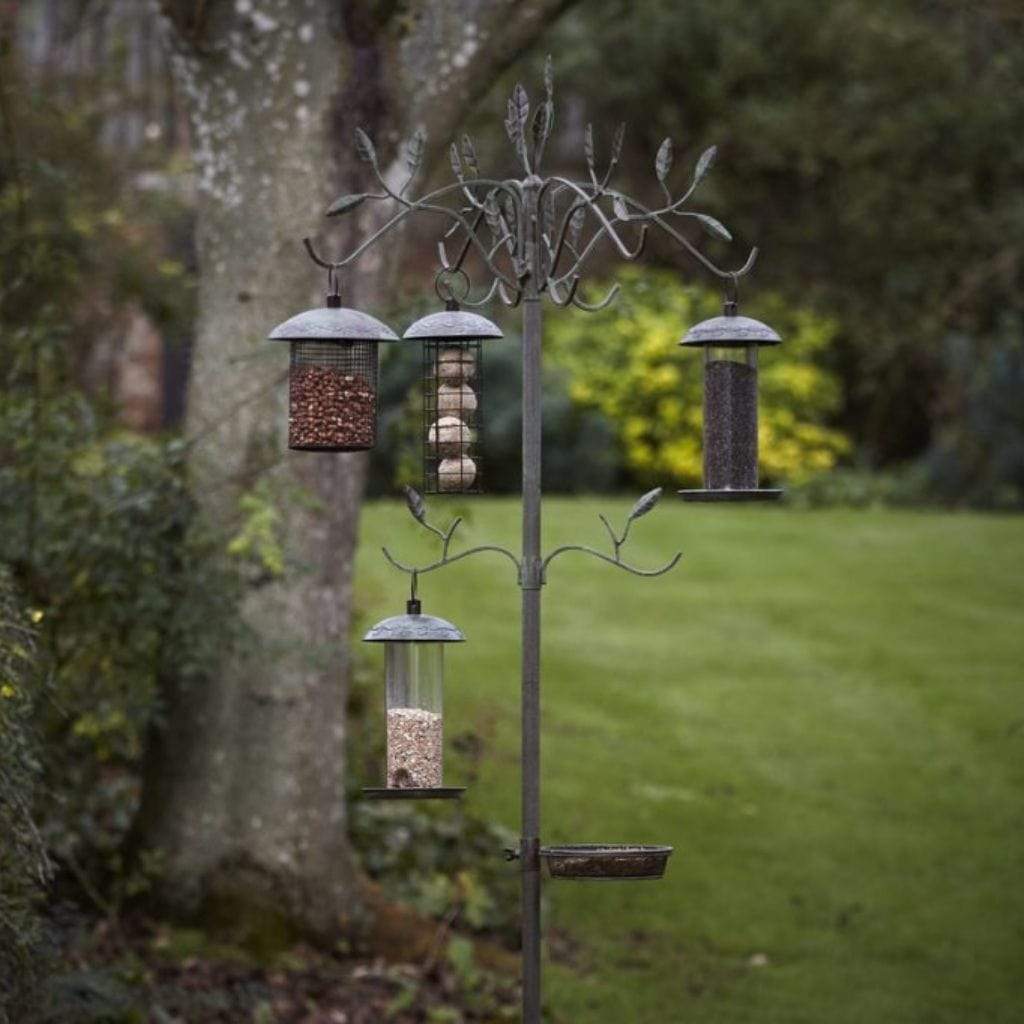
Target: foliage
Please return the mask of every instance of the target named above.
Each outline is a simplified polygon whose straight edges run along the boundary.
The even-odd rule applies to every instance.
[[[33,819],[32,804],[41,769],[32,719],[40,694],[40,684],[34,663],[35,631],[44,614],[38,609],[26,609],[17,597],[9,573],[0,566],[0,1022],[6,1024],[20,1020],[38,975],[40,927],[36,907],[50,871],[46,850]]]
[[[45,781],[37,801],[41,830],[58,861],[106,912],[145,883],[145,877],[128,872],[119,850],[137,800],[137,776],[147,730],[158,723],[162,693],[170,685],[187,686],[230,637],[231,612],[238,581],[225,559],[225,542],[198,524],[186,469],[187,445],[173,438],[144,438],[122,429],[95,368],[127,307],[141,308],[172,337],[192,316],[192,293],[184,265],[174,258],[174,233],[186,218],[175,200],[124,188],[123,171],[110,165],[92,142],[95,125],[73,105],[62,107],[37,91],[25,90],[25,101],[6,128],[16,144],[0,157],[0,368],[0,564],[7,564],[26,599],[40,614],[36,674],[51,681],[54,700],[35,708],[34,720],[43,737]]]
[[[448,808],[440,810],[397,806],[360,800],[352,805],[351,834],[365,871],[383,884],[390,897],[409,903],[423,914],[442,919],[465,931],[490,934],[512,945],[518,933],[518,874],[501,859],[502,848],[514,848],[517,844],[514,834],[492,823]]]
[[[569,372],[571,397],[582,406],[600,411],[616,426],[626,468],[635,482],[643,486],[671,481],[692,486],[701,479],[702,382],[699,356],[681,351],[677,344],[688,326],[720,313],[720,299],[707,289],[681,285],[671,273],[628,270],[621,278],[626,286],[625,297],[608,310],[583,318],[573,315],[552,318],[546,347],[552,361]],[[791,310],[776,296],[762,296],[748,311],[769,321],[783,336],[783,346],[763,354],[760,376],[761,469],[771,482],[795,479],[830,468],[849,448],[843,435],[825,425],[838,409],[841,396],[837,379],[817,363],[832,338],[835,326],[805,310]]]
[[[943,501],[966,503],[991,508],[1024,509],[1024,316],[1007,317],[992,338],[970,338],[957,334],[946,339],[942,354],[948,377],[957,384],[950,389],[941,425],[923,463],[934,494]]]

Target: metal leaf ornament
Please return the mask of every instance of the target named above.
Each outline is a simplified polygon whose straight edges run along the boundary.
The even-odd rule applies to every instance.
[[[406,148],[406,162],[409,172],[414,175],[421,166],[425,149],[426,137],[426,132],[422,127],[418,127],[408,142]]]
[[[337,198],[327,209],[325,216],[330,217],[339,216],[345,214],[361,205],[367,197],[365,194],[349,194]]]
[[[645,515],[653,509],[659,500],[662,494],[662,488],[659,487],[648,492],[638,499],[629,514],[628,521],[632,521]]]
[[[578,249],[584,224],[586,213],[585,207],[581,206],[572,214],[570,221],[568,231],[569,241],[574,250]]]
[[[671,138],[667,137],[662,142],[657,154],[655,167],[657,177],[660,183],[664,183],[671,169],[673,162],[673,146]]]
[[[715,218],[705,214],[693,214],[707,230],[710,234],[726,240],[732,240],[731,234],[720,221]]]
[[[593,132],[592,124],[588,123],[585,128],[584,141],[584,154],[589,170],[593,176],[595,169],[595,156]]]
[[[421,494],[416,490],[410,486],[406,486],[405,491],[407,504],[410,512],[417,521],[423,522],[425,518],[425,502]]]
[[[505,124],[507,134],[525,168],[528,166],[525,135],[527,122],[529,115],[529,102],[527,94],[522,85],[517,83],[509,100],[507,108],[508,112]]]
[[[376,153],[375,148],[370,138],[362,128],[356,128],[354,134],[357,153],[360,158],[365,162],[376,165]]]
[[[462,135],[462,158],[465,165],[469,172],[475,176],[479,176],[479,164],[474,146],[468,134]]]
[[[626,126],[625,122],[621,122],[617,128],[613,140],[611,154],[611,163],[617,163],[621,155],[625,137],[626,130]]]
[[[697,163],[694,175],[693,182],[694,186],[699,183],[711,168],[714,162],[717,152],[717,146],[711,146],[703,152]]]

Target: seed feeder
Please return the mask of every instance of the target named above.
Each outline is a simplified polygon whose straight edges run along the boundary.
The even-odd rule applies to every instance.
[[[690,329],[679,344],[685,347],[701,347],[704,357],[703,439],[703,488],[679,491],[686,501],[761,501],[778,499],[783,491],[758,487],[758,348],[780,344],[781,338],[774,329],[760,321],[739,314],[734,293],[725,304],[723,315],[703,321]]]
[[[373,448],[376,442],[378,381],[378,343],[398,340],[397,335],[381,321],[360,311],[342,307],[335,276],[331,270],[325,307],[305,311],[278,325],[269,335],[269,340],[290,342],[289,393],[289,449],[328,452],[360,451]]]
[[[404,340],[423,340],[423,466],[424,488],[427,493],[477,493],[481,491],[481,449],[483,379],[481,340],[502,338],[501,330],[488,319],[478,314],[461,310],[448,281],[439,279],[437,286],[438,294],[447,301],[445,310],[424,317],[412,324],[404,334]]]
[[[442,618],[422,614],[420,603],[415,597],[408,601],[406,614],[388,618],[374,625],[364,636],[364,642],[385,643],[387,746],[387,788],[369,788],[363,791],[367,796],[380,799],[450,799],[459,797],[465,789],[443,786],[443,654],[444,644],[464,641],[465,637],[457,627]]]

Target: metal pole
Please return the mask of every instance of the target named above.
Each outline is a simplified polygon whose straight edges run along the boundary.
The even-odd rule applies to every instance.
[[[540,831],[540,640],[541,572],[541,369],[542,315],[537,272],[538,189],[541,183],[535,176],[524,183],[524,254],[530,273],[525,285],[523,312],[522,479],[523,546],[522,551],[522,789],[521,793],[522,945],[522,1024],[541,1024]]]

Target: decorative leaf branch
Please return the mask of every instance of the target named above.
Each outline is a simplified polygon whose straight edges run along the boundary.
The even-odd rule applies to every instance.
[[[313,260],[334,271],[354,261],[413,212],[431,212],[448,219],[437,251],[443,271],[461,271],[471,252],[475,253],[491,281],[481,297],[466,299],[467,305],[480,305],[496,296],[508,307],[520,303],[532,275],[537,292],[547,291],[554,303],[589,310],[600,309],[613,299],[618,289],[614,287],[601,302],[589,304],[578,297],[583,267],[606,238],[624,260],[636,260],[643,250],[649,226],[660,227],[705,269],[722,279],[734,279],[751,271],[758,252],[754,248],[741,269],[722,270],[667,221],[668,215],[693,218],[709,235],[729,241],[730,231],[714,216],[685,207],[713,165],[717,151],[712,145],[700,155],[686,190],[675,199],[668,181],[674,165],[673,141],[667,137],[659,148],[653,170],[665,202],[651,208],[608,186],[622,155],[626,125],[616,127],[605,174],[598,176],[594,126],[586,125],[583,146],[588,180],[578,182],[555,176],[545,179],[539,190],[538,252],[532,259],[526,243],[525,220],[535,212],[525,208],[525,181],[482,179],[475,147],[467,134],[449,146],[449,157],[455,181],[415,200],[405,194],[422,167],[426,149],[426,134],[418,127],[404,145],[404,160],[409,176],[397,192],[382,173],[374,143],[361,127],[355,131],[355,146],[360,159],[369,165],[382,190],[341,195],[327,210],[327,217],[341,216],[360,208],[368,200],[391,200],[400,208],[376,231],[340,260],[330,262],[319,257],[307,239],[305,244]],[[527,176],[538,174],[555,119],[552,62],[548,56],[544,69],[545,95],[533,111],[526,90],[518,83],[507,102],[506,131]],[[640,231],[634,245],[623,237],[622,224],[636,225]],[[445,200],[459,194],[463,201],[454,207]],[[444,240],[452,240],[455,256],[451,258]]]
[[[494,552],[502,554],[511,560],[516,567],[517,575],[521,572],[520,562],[513,553],[502,547],[494,545],[481,545],[450,556],[449,549],[455,531],[462,521],[460,517],[454,518],[446,530],[440,530],[426,520],[426,504],[421,494],[413,488],[407,486],[405,490],[406,500],[410,513],[417,522],[440,539],[442,544],[441,558],[425,566],[408,566],[395,559],[386,547],[382,548],[384,556],[391,565],[414,578],[423,574],[481,552]]]
[[[627,518],[621,535],[616,534],[606,517],[599,513],[599,518],[607,531],[613,546],[613,555],[610,556],[587,546],[579,545],[566,545],[556,548],[543,560],[541,570],[541,582],[546,582],[547,566],[559,555],[568,551],[578,551],[591,555],[636,575],[646,577],[657,577],[670,571],[681,560],[682,552],[678,553],[662,567],[651,570],[639,569],[621,560],[621,549],[626,542],[633,521],[645,515],[654,508],[661,496],[662,489],[658,488],[644,494],[634,505]]]

